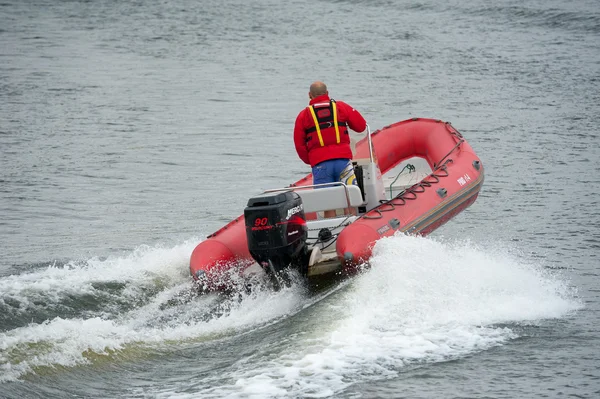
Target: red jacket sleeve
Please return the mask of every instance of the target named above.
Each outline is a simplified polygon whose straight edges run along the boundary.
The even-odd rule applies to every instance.
[[[349,128],[357,132],[363,132],[366,128],[366,121],[362,115],[356,110],[352,107],[344,102],[338,101],[337,104],[343,106],[343,109]]]
[[[298,114],[295,124],[294,131],[294,142],[297,153],[300,159],[305,163],[310,165],[308,154],[308,150],[306,141],[306,137],[303,120],[305,113],[305,109]]]

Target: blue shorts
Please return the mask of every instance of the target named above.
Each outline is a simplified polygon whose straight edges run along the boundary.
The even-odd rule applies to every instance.
[[[331,160],[324,161],[312,167],[313,179],[313,184],[320,184],[338,182],[342,182],[348,185],[357,185],[356,179],[352,163],[349,159],[333,159]]]

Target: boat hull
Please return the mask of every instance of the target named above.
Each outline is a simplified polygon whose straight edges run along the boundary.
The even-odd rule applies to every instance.
[[[402,161],[417,156],[426,160],[433,170],[431,174],[393,199],[368,212],[341,232],[337,240],[337,254],[345,268],[353,268],[369,259],[373,245],[380,238],[392,235],[399,231],[408,234],[427,235],[444,224],[469,206],[476,200],[484,180],[483,165],[471,147],[457,130],[448,123],[429,119],[412,119],[387,126],[373,134],[373,143],[382,174]],[[386,149],[385,153],[378,153],[379,148]],[[366,149],[361,148],[363,156]]]
[[[372,249],[376,241],[399,232],[408,234],[427,235],[468,207],[476,200],[484,180],[483,165],[471,147],[457,130],[449,123],[431,119],[416,118],[395,123],[371,134],[375,159],[381,173],[385,174],[403,162],[415,157],[424,158],[433,172],[416,184],[364,214],[341,232],[336,240],[336,250],[341,272],[352,273],[370,258]],[[190,272],[194,279],[203,283],[206,290],[226,290],[253,262],[248,248],[243,215],[241,215],[200,243],[193,251],[190,261]],[[370,154],[367,138],[357,143],[355,159],[368,158]],[[304,186],[312,184],[312,175],[310,174],[290,186]]]

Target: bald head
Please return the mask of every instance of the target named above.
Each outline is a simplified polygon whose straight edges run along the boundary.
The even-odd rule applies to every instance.
[[[315,81],[317,82],[312,83],[310,87],[309,96],[311,99],[321,95],[328,94],[327,87],[324,82],[319,81]]]

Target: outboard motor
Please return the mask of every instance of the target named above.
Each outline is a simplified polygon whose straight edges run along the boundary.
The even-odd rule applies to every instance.
[[[299,195],[292,191],[285,191],[265,194],[249,199],[244,212],[248,249],[253,258],[272,276],[280,272],[288,266],[296,267],[303,272],[307,250],[306,242],[308,233],[302,201]]]

